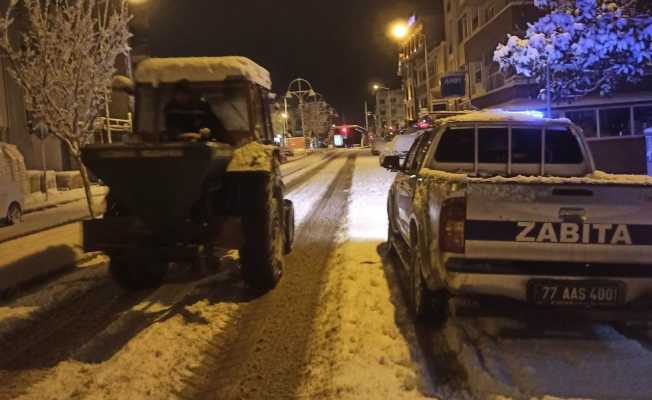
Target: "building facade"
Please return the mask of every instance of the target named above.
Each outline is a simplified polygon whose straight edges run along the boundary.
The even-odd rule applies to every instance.
[[[407,119],[406,114],[407,109],[405,99],[406,94],[404,89],[381,89],[376,91],[376,104],[375,108],[376,112],[375,118],[376,124],[376,132],[385,132],[391,129],[399,129],[404,127]]]
[[[400,45],[398,73],[406,87],[405,100],[409,119],[434,111],[495,108],[518,111],[527,110],[545,111],[545,103],[538,99],[539,89],[535,82],[518,75],[502,72],[493,58],[494,51],[499,43],[506,41],[508,34],[524,35],[528,23],[536,20],[543,15],[543,11],[535,7],[532,0],[441,0],[441,12],[425,18],[412,19],[410,34]],[[633,157],[639,159],[644,156],[644,131],[652,127],[652,76],[635,86],[623,87],[615,94],[608,98],[592,95],[571,103],[553,104],[553,116],[569,118],[582,128],[591,146],[599,168],[617,172],[646,172],[629,166],[619,167],[613,160],[620,159],[626,162]],[[433,31],[429,24],[443,27],[443,32]],[[427,100],[426,77],[429,78],[430,100]],[[449,82],[459,83],[452,90]],[[643,165],[639,160],[635,165]]]

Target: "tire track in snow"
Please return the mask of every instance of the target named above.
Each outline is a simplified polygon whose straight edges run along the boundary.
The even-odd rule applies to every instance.
[[[243,307],[239,321],[230,331],[216,339],[202,366],[198,368],[181,397],[189,399],[204,398],[234,399],[238,398],[275,399],[292,397],[298,388],[307,372],[307,351],[314,320],[327,272],[325,268],[336,246],[335,239],[346,216],[357,152],[349,154],[346,162],[323,196],[305,220],[297,235],[295,251],[287,257],[285,274],[278,287],[267,295]]]

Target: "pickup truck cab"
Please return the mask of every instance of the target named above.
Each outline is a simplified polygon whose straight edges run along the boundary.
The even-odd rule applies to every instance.
[[[590,315],[602,320],[633,319],[651,315],[652,305],[652,178],[644,176],[618,176],[596,171],[591,154],[579,128],[569,121],[538,118],[529,114],[493,111],[469,113],[440,120],[416,140],[403,164],[396,155],[384,157],[383,166],[398,173],[388,197],[389,249],[397,252],[410,277],[412,304],[417,317],[444,321],[448,314],[450,299],[471,299],[487,312],[515,314],[517,308],[529,312],[533,308],[559,313],[562,309],[576,315]]]

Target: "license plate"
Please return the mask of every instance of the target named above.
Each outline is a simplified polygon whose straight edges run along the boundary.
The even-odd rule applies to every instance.
[[[615,281],[604,281],[582,280],[577,281],[565,280],[531,280],[528,285],[528,295],[529,301],[538,305],[548,305],[571,306],[575,305],[594,306],[613,306],[621,304],[625,294],[624,283]]]

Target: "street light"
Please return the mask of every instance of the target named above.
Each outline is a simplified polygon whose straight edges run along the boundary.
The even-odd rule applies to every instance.
[[[302,78],[297,78],[290,82],[284,99],[285,111],[286,114],[288,110],[287,100],[296,97],[299,103],[300,118],[301,124],[302,134],[305,140],[306,135],[305,132],[303,107],[304,101],[310,97],[316,97],[317,93],[313,89],[312,85],[306,80]]]
[[[390,30],[392,37],[393,37],[398,40],[402,40],[406,38],[409,33],[409,27],[403,22],[398,22],[393,24]]]

